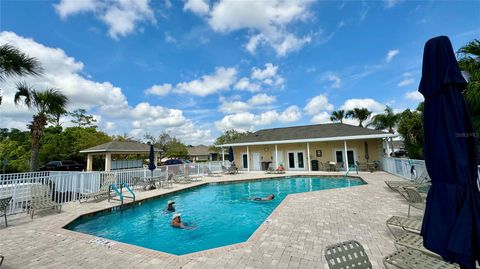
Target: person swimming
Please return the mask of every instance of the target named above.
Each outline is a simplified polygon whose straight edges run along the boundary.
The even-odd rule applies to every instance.
[[[175,213],[171,221],[171,226],[175,228],[184,229],[192,229],[196,228],[194,226],[190,226],[185,223],[182,222],[181,218],[181,214],[179,213]]]
[[[272,194],[269,195],[265,197],[255,197],[249,198],[249,200],[258,201],[269,201],[274,199],[276,197]]]
[[[163,210],[168,213],[173,212],[175,212],[175,206],[174,208],[175,201],[171,200],[170,199],[167,203],[167,207]]]

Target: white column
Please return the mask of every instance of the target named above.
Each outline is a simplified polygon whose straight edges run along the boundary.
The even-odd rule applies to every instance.
[[[308,166],[308,170],[309,172],[313,171],[311,170],[311,166],[310,153],[309,144],[307,141],[307,158]]]
[[[385,140],[387,149],[386,150],[386,154],[389,158],[390,154],[390,150],[388,138],[386,139]]]
[[[92,170],[93,162],[93,155],[91,154],[87,154],[87,171],[92,171],[93,169]]]
[[[348,169],[348,162],[347,147],[347,143],[345,139],[344,141],[344,166],[347,171]]]
[[[249,148],[247,145],[247,171],[250,172],[250,161],[249,152]]]
[[[222,148],[222,165],[226,164],[225,163],[225,158],[224,149],[222,146],[221,150]]]
[[[105,171],[110,171],[111,169],[111,153],[106,153],[105,160]]]
[[[273,169],[277,169],[279,167],[278,156],[278,148],[276,143],[275,145],[275,168]]]

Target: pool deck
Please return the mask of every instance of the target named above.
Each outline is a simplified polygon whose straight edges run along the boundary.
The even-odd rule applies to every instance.
[[[181,256],[177,256],[109,240],[107,244],[101,244],[96,237],[66,230],[62,227],[80,215],[114,206],[117,202],[109,202],[102,200],[95,202],[65,204],[60,215],[48,210],[40,211],[32,221],[27,214],[18,214],[8,218],[9,225],[6,229],[2,218],[0,222],[0,255],[6,256],[2,268],[162,268],[226,268],[230,269],[271,268],[328,268],[324,258],[323,250],[327,245],[341,241],[355,239],[365,247],[374,268],[383,268],[382,258],[395,250],[392,237],[384,222],[392,215],[406,216],[408,206],[404,198],[386,187],[383,180],[403,180],[399,177],[383,172],[362,172],[358,174],[369,184],[346,188],[325,190],[289,195],[251,237],[247,242]],[[209,182],[216,182],[265,178],[278,176],[252,172],[218,177],[205,177],[202,181],[183,185],[175,184],[174,188],[148,191],[136,191],[137,200],[151,197]],[[421,212],[412,208],[412,216],[419,218]],[[341,174],[321,172],[315,175],[339,175]],[[309,173],[296,172],[285,175],[305,175]]]

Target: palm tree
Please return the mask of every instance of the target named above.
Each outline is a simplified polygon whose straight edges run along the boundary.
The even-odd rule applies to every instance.
[[[16,48],[8,44],[4,44],[0,46],[0,81],[8,77],[15,76],[36,75],[40,75],[42,72],[42,68],[38,60],[34,57],[30,57]],[[0,96],[0,104],[1,106],[2,96]]]
[[[40,145],[40,141],[43,135],[43,132],[47,123],[47,115],[53,113],[64,110],[68,101],[67,97],[56,89],[48,89],[45,91],[37,91],[24,83],[17,84],[17,90],[14,100],[17,105],[23,102],[28,108],[33,109],[38,113],[33,116],[32,124],[28,125],[31,132],[32,155],[31,156],[31,167],[32,171],[38,170],[38,161]]]
[[[387,106],[384,111],[386,112],[383,114],[379,114],[375,115],[372,119],[372,122],[367,125],[368,126],[374,126],[376,130],[387,130],[388,132],[393,134],[394,132],[393,128],[395,127],[398,121],[399,117],[398,115],[394,113],[391,107]]]
[[[355,108],[352,110],[350,110],[346,112],[346,117],[348,117],[356,119],[359,121],[359,126],[362,127],[363,127],[362,123],[367,120],[370,116],[372,112],[370,111],[366,108]]]
[[[345,111],[343,110],[339,110],[337,111],[333,111],[331,116],[330,119],[332,122],[339,121],[341,122],[339,123],[343,123],[343,119],[345,118]]]
[[[399,115],[395,114],[392,109],[391,107],[387,106],[384,111],[386,112],[383,114],[378,114],[373,117],[372,120],[367,126],[374,126],[376,130],[387,130],[389,133],[394,134],[394,129],[393,129],[397,124],[399,120]],[[390,139],[391,147],[393,153],[394,150],[393,143],[393,139]]]
[[[475,39],[459,49],[458,54],[461,56],[458,62],[461,69],[467,72],[469,76],[469,82],[466,88],[465,95],[465,100],[469,103],[470,107],[473,111],[480,111],[480,40]]]

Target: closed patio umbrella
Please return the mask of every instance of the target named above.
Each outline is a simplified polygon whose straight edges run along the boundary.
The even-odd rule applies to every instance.
[[[458,263],[464,268],[475,268],[475,261],[480,261],[480,192],[477,186],[478,173],[477,169],[476,140],[468,110],[462,94],[467,83],[462,76],[449,39],[445,35],[428,40],[425,45],[423,59],[422,76],[419,91],[425,97],[424,110],[424,149],[426,166],[432,184],[428,194],[421,233],[424,240],[424,247],[442,256],[445,260]]]
[[[233,147],[230,146],[229,149],[229,155],[228,160],[231,162],[235,161],[234,160],[234,156]]]
[[[153,144],[150,144],[149,161],[148,169],[151,171],[151,182],[153,179],[153,172],[156,168],[155,159],[154,148]],[[151,183],[153,183],[152,181]]]

